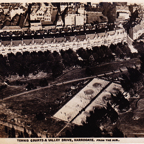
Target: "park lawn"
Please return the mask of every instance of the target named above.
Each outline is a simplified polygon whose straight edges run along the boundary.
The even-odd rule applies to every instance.
[[[93,75],[103,74],[109,72],[116,70],[122,67],[127,66],[127,67],[131,66],[135,64],[140,64],[140,60],[138,58],[134,58],[126,61],[125,60],[117,62],[112,62],[108,64],[99,65],[91,68],[93,72]],[[87,77],[90,76],[86,74],[85,69],[87,68],[77,68],[79,69],[74,69],[65,73],[57,78],[55,79],[53,79],[51,74],[49,74],[46,78],[48,82],[48,84],[58,83],[71,80]],[[9,84],[13,87],[8,86],[6,89],[5,89],[0,92],[0,99],[1,97],[1,100],[3,95],[3,98],[8,97],[8,96],[18,94],[25,91],[25,86],[29,83],[33,83],[34,86],[39,86],[40,78],[38,79],[29,79],[25,78],[22,80],[20,80],[18,81],[25,82],[25,85],[17,86],[16,87],[16,83],[14,81]]]
[[[34,129],[35,132],[38,132],[43,133],[44,129],[47,129],[48,133],[51,135],[55,134],[61,130],[65,125],[66,123],[62,121],[52,118],[53,114],[55,113],[66,103],[84,86],[83,81],[81,82],[73,83],[57,86],[53,86],[50,88],[48,88],[40,90],[26,94],[21,95],[16,97],[12,97],[6,100],[3,100],[1,103],[5,104],[7,109],[10,109],[12,112],[17,113],[17,117],[19,114],[21,117],[21,121],[24,121],[26,115],[26,117],[28,117],[31,129]],[[35,116],[41,112],[43,114],[45,119],[41,120],[38,120]],[[71,86],[73,85],[77,86],[77,88],[73,90],[71,90]],[[72,95],[68,96],[69,91],[71,91]],[[29,130],[29,127],[27,127],[27,123],[25,123],[25,125]],[[7,115],[11,115],[10,113]],[[12,117],[16,118],[15,116]]]
[[[120,70],[118,69],[122,67],[126,67],[133,66],[135,64],[140,64],[140,60],[138,58],[134,58],[134,59],[119,61],[117,62],[113,62],[106,64],[100,65],[92,67],[91,68],[93,72],[93,75],[97,75],[102,74],[109,72],[111,72],[115,70]],[[65,74],[61,76],[55,80],[55,83],[60,82],[67,81],[80,78],[88,77],[88,76],[85,71],[86,68],[81,68],[79,69],[74,69]]]
[[[2,99],[13,95],[21,93],[25,91],[26,91],[25,88],[26,85],[18,86],[9,86],[8,84],[8,86],[0,91],[0,99]]]

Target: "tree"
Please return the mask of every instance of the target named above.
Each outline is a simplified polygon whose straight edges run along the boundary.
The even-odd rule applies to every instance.
[[[68,131],[66,134],[71,137],[71,136],[74,137],[99,137],[103,136],[102,133],[101,129],[99,128],[101,123],[102,123],[106,120],[107,110],[104,108],[95,108],[94,111],[91,111],[90,114],[91,115],[86,118],[86,122],[83,122],[83,126],[74,126],[72,132]]]
[[[125,111],[129,109],[129,101],[126,99],[125,98],[123,94],[119,91],[116,95],[117,96],[113,96],[113,94],[111,94],[111,96],[114,104],[115,102],[116,106],[117,104],[120,111]]]
[[[40,112],[37,114],[36,115],[37,120],[44,120],[45,119],[44,114],[41,113],[43,112]]]
[[[37,132],[36,134],[32,128],[32,130],[31,133],[32,131],[31,138],[38,138]]]
[[[12,127],[11,134],[12,138],[15,138],[15,131],[14,127]]]
[[[131,81],[133,82],[137,82],[141,80],[142,80],[142,74],[140,73],[141,72],[136,69],[132,68],[128,68],[129,76]]]
[[[118,118],[118,116],[117,112],[113,109],[109,103],[107,103],[107,112],[109,113],[107,113],[109,117],[110,118],[112,123],[116,122]]]
[[[11,130],[9,130],[9,138],[15,138],[15,130],[13,126]]]
[[[120,47],[123,52],[124,53],[125,53],[127,57],[129,57],[131,53],[130,49],[126,43]]]
[[[95,60],[93,56],[94,55],[90,55],[89,60],[89,64],[92,65],[93,65],[93,64]]]
[[[4,26],[10,26],[11,24],[12,23],[8,20],[6,20],[3,25]]]
[[[60,56],[59,53],[56,51],[54,51],[53,54],[55,58],[56,63],[57,62],[61,62],[62,60],[61,54]]]
[[[71,66],[71,60],[68,54],[68,53],[65,52],[63,55],[63,61],[64,65],[69,66]]]
[[[85,71],[88,76],[90,76],[94,74],[94,73],[92,69],[93,68],[87,67]]]
[[[20,16],[19,22],[19,26],[22,28],[24,25],[25,16],[22,14]]]
[[[5,131],[7,134],[8,130],[8,129],[6,125],[5,127]]]
[[[39,83],[40,86],[43,87],[48,85],[48,83],[46,79],[46,78],[42,79],[41,79]]]
[[[64,65],[61,63],[57,63],[53,66],[52,71],[53,77],[55,78],[59,76],[63,73]]]
[[[124,133],[123,135],[122,131],[120,131],[116,126],[113,131],[113,137],[124,137]]]
[[[132,89],[133,85],[131,81],[130,80],[127,75],[123,74],[122,75],[122,76],[124,80],[121,80],[121,84],[124,90],[128,92],[130,89],[131,87]]]
[[[114,51],[117,57],[122,58],[124,57],[121,57],[123,53],[121,49],[120,50],[119,46],[116,46],[115,50]]]
[[[35,89],[34,85],[32,83],[28,83],[28,85],[26,87],[27,90],[30,90]]]
[[[25,127],[24,130],[24,136],[25,138],[29,138],[29,134],[27,133]]]
[[[89,55],[85,49],[81,48],[77,50],[77,52],[82,59],[88,60],[89,56]]]
[[[18,136],[18,138],[23,138],[23,133],[21,131]]]

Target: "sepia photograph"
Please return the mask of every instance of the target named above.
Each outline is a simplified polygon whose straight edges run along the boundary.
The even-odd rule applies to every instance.
[[[52,2],[48,1],[34,2],[6,2],[0,2],[0,138],[16,138],[20,142],[19,138],[23,138],[23,143],[32,138],[51,138],[55,141],[60,141],[53,138],[77,138],[75,141],[80,141],[84,138],[89,138],[85,141],[93,141],[91,138],[144,138],[144,43],[144,3],[132,2],[99,2],[95,1],[91,2],[87,1],[83,2]]]

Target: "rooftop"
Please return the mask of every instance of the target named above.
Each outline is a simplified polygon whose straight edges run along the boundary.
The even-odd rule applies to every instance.
[[[20,26],[5,26],[1,29],[6,30],[21,30]]]

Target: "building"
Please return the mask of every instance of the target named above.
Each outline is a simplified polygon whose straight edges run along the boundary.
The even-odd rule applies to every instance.
[[[144,32],[144,21],[141,21],[141,23],[136,25],[135,26],[130,28],[129,31],[129,35],[132,40],[135,40],[139,38]]]
[[[127,34],[123,28],[115,28],[115,30],[102,32],[101,33],[89,34],[72,36],[58,37],[54,38],[54,37],[39,39],[31,39],[15,40],[11,41],[13,42],[7,41],[1,41],[0,46],[0,53],[3,55],[7,55],[8,53],[12,53],[16,54],[17,52],[21,52],[21,53],[25,51],[33,52],[34,51],[38,52],[39,51],[45,51],[50,50],[51,52],[55,51],[59,52],[61,49],[66,50],[71,49],[74,51],[75,51],[80,48],[84,48],[84,49],[88,48],[91,49],[91,48],[96,46],[99,47],[102,45],[109,46],[112,44],[122,43],[125,42],[127,43]],[[38,25],[41,28],[40,23],[35,23],[33,26],[34,29],[37,29]]]
[[[75,18],[76,14],[67,14],[65,17],[65,24],[66,26],[70,26],[75,25]]]
[[[116,21],[122,21],[130,18],[130,14],[131,14],[129,10],[129,7],[125,5],[124,6],[120,5],[121,6],[116,6],[116,11],[117,17]]]
[[[66,3],[63,2],[61,3],[60,4],[60,11],[62,14],[64,10],[68,7],[68,3],[64,2]]]
[[[34,21],[30,22],[31,26],[30,24],[30,29],[33,30],[38,30],[42,29],[42,26],[40,21]]]
[[[5,16],[9,11],[9,6],[4,6],[3,9]]]
[[[61,14],[59,12],[58,14],[58,18],[56,24],[57,29],[58,28],[62,28],[64,24],[62,18]]]
[[[22,31],[21,27],[19,26],[4,26],[1,31],[1,32],[5,31],[9,32],[12,31],[10,32],[15,31]]]
[[[42,20],[47,21],[51,21],[51,19],[53,11],[54,6],[50,3],[41,3],[38,5],[39,4],[34,4],[31,8],[30,20],[32,21],[35,20],[40,20],[41,21]]]
[[[83,6],[79,6],[81,7],[79,8],[73,7],[75,8],[71,7],[68,7],[67,10],[65,17],[65,25],[68,26],[72,26],[75,25],[73,26],[77,25],[75,26],[80,25],[84,25],[86,22],[86,16],[85,11]]]
[[[78,13],[81,15],[85,15],[86,11],[85,10],[84,4],[81,4],[79,8],[78,9]]]
[[[10,11],[10,15],[11,19],[17,14],[19,15],[25,13],[25,10],[24,10],[20,8],[16,8],[18,9],[13,9]]]

